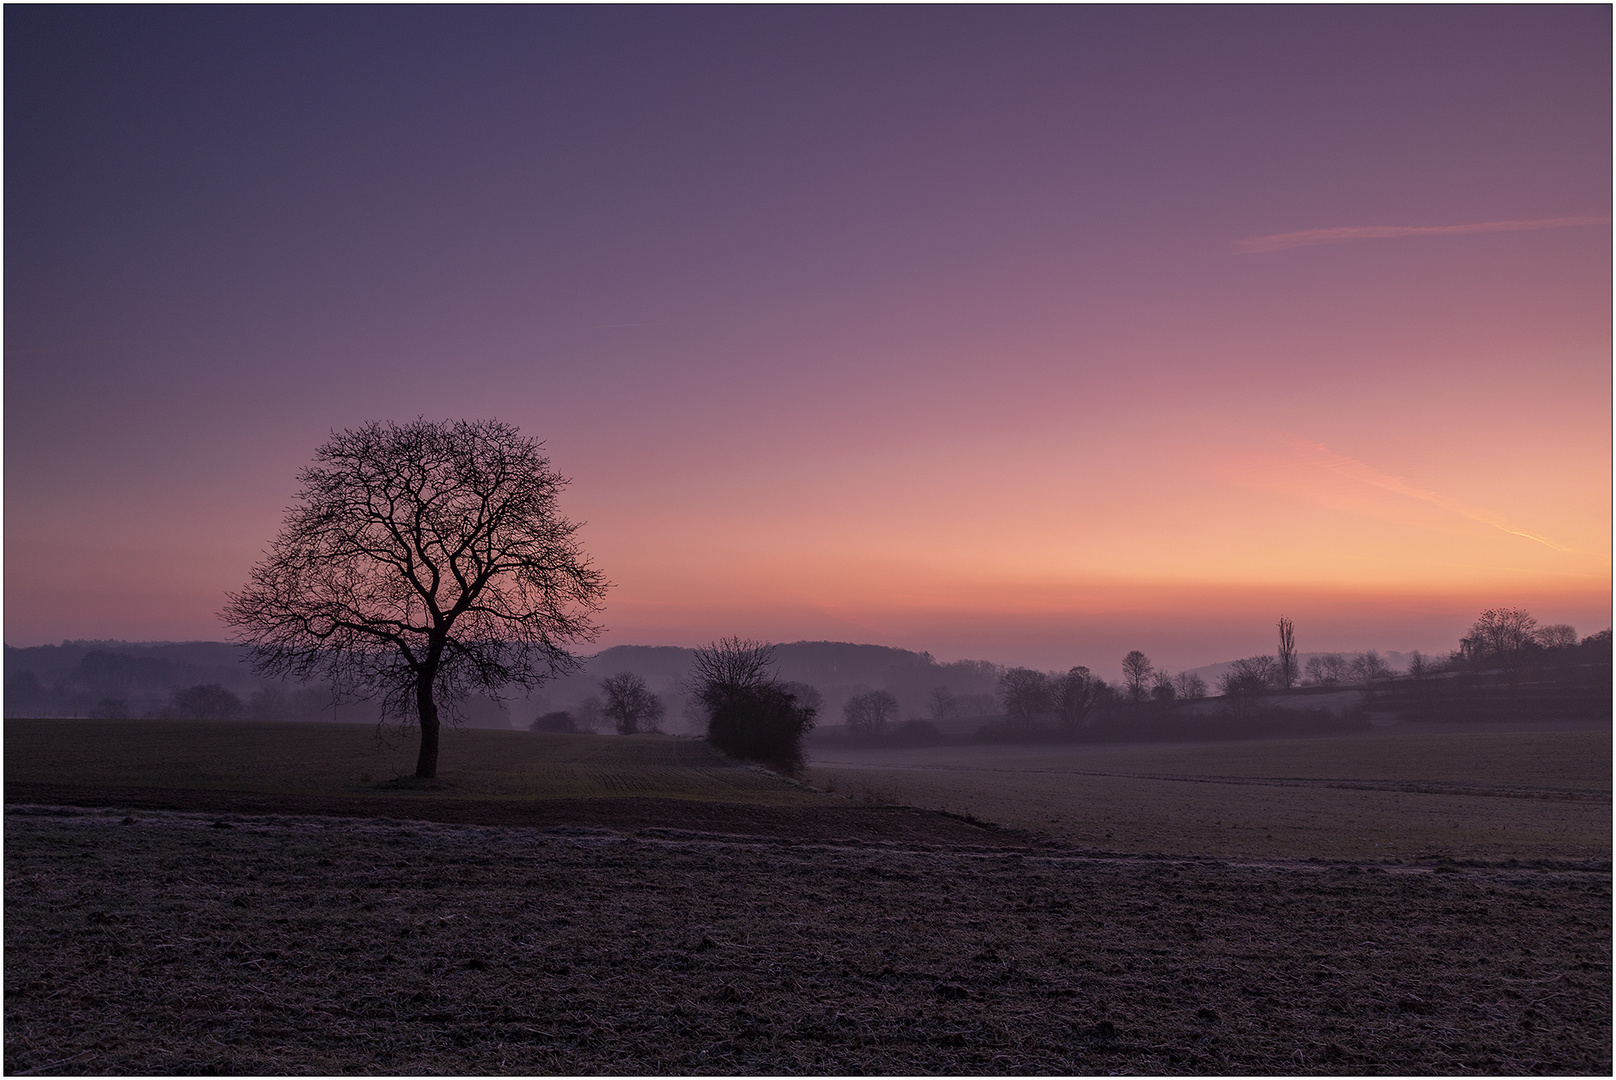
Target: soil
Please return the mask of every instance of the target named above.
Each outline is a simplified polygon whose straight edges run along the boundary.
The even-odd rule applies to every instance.
[[[940,814],[894,807],[782,808],[645,799],[558,800],[545,805],[435,798],[313,799],[132,789],[106,792],[7,785],[4,1070],[8,1073],[873,1073],[1611,1073],[1611,879],[1608,865],[1471,866],[1246,861],[1102,855]]]

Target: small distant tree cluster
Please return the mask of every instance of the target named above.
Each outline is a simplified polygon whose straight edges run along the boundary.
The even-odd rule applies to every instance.
[[[1234,662],[1219,678],[1219,690],[1223,697],[1234,699],[1248,699],[1262,696],[1275,686],[1277,665],[1274,656],[1259,655]]]
[[[241,719],[245,712],[245,707],[239,697],[219,684],[205,684],[172,691],[168,705],[161,711],[164,717],[178,719],[224,721]]]
[[[564,710],[555,710],[542,713],[530,723],[529,730],[536,732],[542,732],[564,734],[571,734],[578,733],[579,729],[571,713]]]
[[[851,733],[864,738],[870,738],[879,734],[890,720],[896,719],[899,707],[896,697],[886,690],[876,690],[850,697],[844,706],[844,720]]]
[[[695,651],[688,687],[708,717],[708,740],[729,756],[764,763],[788,772],[799,772],[803,764],[802,738],[815,726],[816,709],[799,703],[796,696],[777,681],[772,673],[774,648],[766,643],[736,638],[726,638]]]
[[[619,735],[630,735],[642,733],[660,734],[659,726],[665,715],[665,706],[659,696],[651,692],[643,679],[632,672],[624,672],[604,678],[599,684],[604,700],[601,711],[604,716],[612,721]]]

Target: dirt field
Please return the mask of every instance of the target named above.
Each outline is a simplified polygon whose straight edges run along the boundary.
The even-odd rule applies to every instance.
[[[1599,872],[1510,869],[1398,870],[1171,860],[1105,860],[1048,853],[835,845],[315,818],[215,818],[210,815],[33,812],[14,807],[6,813],[6,1072],[145,1073],[1153,1072],[1608,1073],[1611,1063],[1610,876]]]
[[[436,788],[357,779],[288,782],[297,762],[268,766],[250,791],[217,780],[237,765],[148,737],[141,752],[168,776],[214,777],[208,786],[107,785],[129,773],[104,746],[75,774],[72,754],[6,722],[4,1066],[7,1073],[1188,1073],[1609,1074],[1612,1064],[1610,851],[1525,858],[1196,856],[1144,854],[922,810],[813,793],[761,772],[699,756],[706,748],[683,740],[489,743],[487,776],[467,770]],[[1095,820],[1136,840],[1165,829],[1132,773],[1188,789],[1365,793],[1361,788],[1240,786],[1227,778],[1270,780],[1285,757],[1348,760],[1338,747],[1242,748],[1247,764],[1181,747],[1174,758],[1112,758],[1116,797]],[[1401,797],[1464,799],[1521,813],[1594,801],[1602,770],[1609,830],[1608,755],[1585,799],[1418,792],[1407,775],[1385,774]],[[729,801],[605,794],[679,782],[674,755],[692,753],[687,790],[729,789]],[[511,794],[547,776],[602,796],[535,800]],[[1360,822],[1347,816],[1330,831],[1327,803],[1307,826],[1339,850]],[[1559,779],[1577,791],[1581,774],[1520,764],[1516,778]],[[1017,789],[1040,774],[1021,763],[1002,777]],[[1408,758],[1364,743],[1366,761]],[[1373,772],[1362,762],[1329,782]],[[1520,747],[1481,754],[1520,761]]]

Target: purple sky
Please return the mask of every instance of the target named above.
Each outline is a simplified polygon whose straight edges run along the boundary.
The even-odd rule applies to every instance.
[[[1611,13],[1609,7],[1371,8],[96,8],[6,8],[5,642],[221,637],[214,615],[274,533],[299,469],[330,430],[381,418],[498,417],[542,438],[573,485],[564,504],[612,581],[603,643],[691,644],[721,634],[875,641],[956,656],[1110,670],[1129,647],[1179,668],[1267,649],[1278,614],[1295,617],[1302,649],[1448,649],[1480,607],[1520,604],[1587,634],[1610,624]]]

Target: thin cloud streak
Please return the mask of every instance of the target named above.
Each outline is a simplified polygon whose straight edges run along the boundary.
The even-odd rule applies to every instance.
[[[1382,472],[1358,460],[1332,451],[1328,447],[1292,436],[1289,440],[1293,446],[1324,468],[1355,481],[1428,504],[1506,533],[1528,539],[1560,552],[1571,554],[1582,554],[1577,549],[1565,547],[1536,534],[1514,528],[1503,519],[1487,511],[1474,509],[1448,496],[1414,487],[1395,475]]]
[[[1307,246],[1375,239],[1538,230],[1589,225],[1607,225],[1612,222],[1610,217],[1589,216],[1546,219],[1486,222],[1441,226],[1353,226],[1308,230],[1247,238],[1236,242],[1236,249],[1245,254],[1260,254]]]

